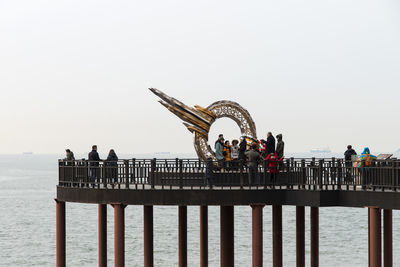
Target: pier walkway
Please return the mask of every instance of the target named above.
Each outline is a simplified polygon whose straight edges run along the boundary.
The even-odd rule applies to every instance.
[[[382,266],[381,210],[384,210],[384,266],[392,266],[392,209],[400,209],[400,160],[379,160],[374,162],[372,166],[356,168],[342,159],[304,159],[288,158],[279,167],[279,173],[272,174],[268,161],[260,162],[254,182],[249,183],[247,167],[239,162],[221,169],[216,162],[205,162],[195,159],[129,159],[112,162],[103,161],[91,162],[85,160],[67,161],[59,160],[59,179],[57,189],[57,266],[65,266],[65,202],[94,203],[99,205],[99,266],[106,266],[106,230],[107,204],[113,205],[114,210],[115,244],[115,266],[124,266],[124,206],[129,205],[144,205],[144,266],[153,266],[153,205],[172,205],[179,206],[179,266],[187,266],[187,206],[200,206],[200,228],[201,266],[208,266],[208,228],[207,224],[208,206],[216,205],[221,207],[221,266],[234,266],[233,229],[234,205],[247,205],[252,207],[253,215],[253,266],[262,266],[262,208],[266,205],[273,205],[273,259],[274,267],[282,266],[282,205],[296,205],[296,226],[297,266],[305,266],[305,218],[305,207],[310,207],[311,241],[310,258],[311,266],[319,266],[318,245],[319,207],[334,206],[368,208],[369,242],[369,258],[370,266]]]

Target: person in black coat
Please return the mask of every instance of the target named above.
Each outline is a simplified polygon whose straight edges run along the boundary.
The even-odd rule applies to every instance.
[[[111,149],[109,153],[106,161],[107,171],[107,176],[110,180],[110,184],[113,180],[115,184],[116,183],[118,182],[118,157],[115,152],[114,149]]]
[[[243,164],[246,160],[246,156],[245,153],[247,149],[247,142],[245,137],[243,137],[242,136],[241,141],[239,145],[239,160],[243,162]]]
[[[91,166],[89,176],[91,182],[96,182],[94,181],[98,178],[99,170],[99,161],[101,161],[101,160],[97,151],[97,145],[93,145],[92,147],[92,151],[88,154],[89,165]]]
[[[357,155],[356,151],[355,151],[350,144],[349,146],[348,144],[347,149],[344,153],[345,158],[346,174],[346,180],[347,182],[351,180],[351,176],[352,158],[353,155]]]
[[[270,131],[269,133],[268,131],[267,136],[267,140],[261,140],[261,141],[265,146],[265,155],[268,155],[272,153],[274,154],[275,152],[275,139]]]

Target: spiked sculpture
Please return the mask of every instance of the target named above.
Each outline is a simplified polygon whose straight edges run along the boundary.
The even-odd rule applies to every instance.
[[[196,105],[193,108],[188,106],[176,99],[169,96],[157,89],[153,88],[149,88],[154,94],[161,98],[160,103],[177,116],[183,120],[185,125],[189,131],[195,134],[194,145],[199,158],[205,161],[208,157],[216,160],[215,153],[208,144],[208,134],[211,126],[217,119],[227,117],[235,121],[238,125],[241,131],[241,135],[246,137],[250,141],[257,142],[256,127],[248,111],[235,102],[222,100],[215,102],[206,108]]]

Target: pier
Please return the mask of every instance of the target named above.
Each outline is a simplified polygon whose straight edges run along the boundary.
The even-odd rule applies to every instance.
[[[271,255],[274,267],[283,266],[282,215],[282,210],[286,205],[296,206],[296,267],[305,266],[305,209],[310,207],[310,262],[312,267],[319,266],[319,209],[332,206],[366,208],[366,222],[370,231],[363,241],[369,243],[369,267],[393,266],[392,227],[392,209],[400,209],[400,160],[376,160],[372,166],[359,168],[351,167],[342,159],[305,159],[289,158],[284,161],[275,179],[271,179],[267,161],[261,162],[258,168],[256,183],[249,185],[247,169],[242,162],[225,169],[218,168],[216,162],[193,159],[132,159],[120,160],[112,165],[107,162],[90,162],[86,160],[67,161],[59,160],[59,180],[57,188],[56,208],[57,240],[57,266],[66,266],[66,245],[65,208],[66,202],[89,203],[98,205],[98,244],[99,266],[107,266],[107,205],[112,206],[114,215],[114,263],[116,267],[125,266],[125,237],[124,230],[125,206],[130,205],[143,205],[144,267],[153,266],[154,259],[153,242],[153,218],[153,205],[169,205],[178,207],[178,228],[179,237],[178,248],[179,266],[187,266],[187,206],[199,206],[200,218],[200,267],[208,266],[208,206],[220,206],[220,266],[229,267],[234,266],[234,206],[249,206],[252,212],[252,266],[263,266],[263,209],[266,204],[272,206],[272,227],[273,231]]]

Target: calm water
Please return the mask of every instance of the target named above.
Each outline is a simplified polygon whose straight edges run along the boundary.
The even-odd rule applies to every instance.
[[[0,157],[0,266],[55,266],[55,203],[57,176],[57,156],[27,155]],[[333,208],[321,208],[320,213],[320,266],[367,266],[367,209]],[[97,266],[97,205],[67,204],[67,266]],[[177,266],[177,248],[178,244],[177,231],[177,207],[155,207],[154,212],[154,234],[155,266]],[[142,206],[127,206],[126,211],[126,266],[143,266]],[[251,207],[235,207],[235,266],[251,266]],[[295,207],[283,207],[284,266],[295,266]],[[199,266],[199,207],[188,207],[188,254],[189,266]],[[210,266],[219,266],[219,207],[209,207],[209,252]],[[264,209],[264,256],[265,266],[272,266],[271,258],[272,254],[271,245],[272,238],[271,207],[267,206]],[[113,225],[112,208],[108,207],[108,252],[109,266],[113,265]],[[400,244],[400,213],[394,210],[394,251],[397,251]],[[309,209],[306,208],[306,261],[309,266]],[[400,261],[400,255],[394,253],[395,267]]]

